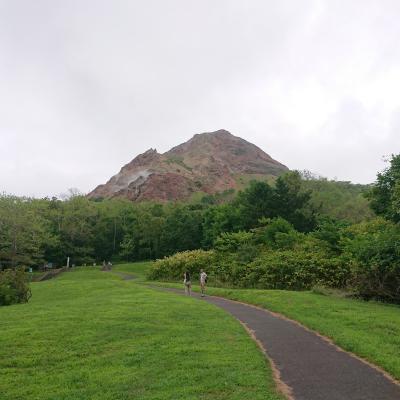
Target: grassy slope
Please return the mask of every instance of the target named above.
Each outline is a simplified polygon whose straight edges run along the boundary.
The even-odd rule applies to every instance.
[[[124,272],[128,274],[131,274],[135,276],[136,280],[140,282],[146,280],[146,274],[153,264],[153,262],[149,261],[143,261],[145,262],[128,263],[124,264],[120,264],[113,266],[113,271]]]
[[[339,346],[383,368],[400,381],[400,306],[371,302],[366,302],[316,294],[309,292],[301,292],[276,290],[207,288],[208,294],[224,297],[260,306],[269,310],[280,313],[330,338]],[[154,283],[163,286],[182,287],[183,284],[158,282]],[[199,287],[193,286],[194,291],[198,291]]]
[[[223,311],[206,303],[145,288],[131,281],[123,281],[114,274],[85,270],[66,273],[54,280],[33,284],[33,297],[30,303],[0,308],[0,388],[2,400],[57,399],[100,399],[104,400],[133,399],[278,399],[269,369],[262,354],[240,324]]]

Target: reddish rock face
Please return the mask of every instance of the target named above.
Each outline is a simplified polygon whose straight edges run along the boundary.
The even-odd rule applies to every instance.
[[[230,189],[239,189],[252,178],[257,179],[275,177],[287,171],[287,167],[276,161],[256,146],[224,130],[220,130],[215,132],[198,134],[188,141],[163,154],[159,154],[153,148],[138,156],[125,166],[104,185],[100,185],[87,196],[91,198],[106,198],[123,197],[135,201],[155,200],[162,201],[187,200],[196,192],[202,192],[210,194]]]

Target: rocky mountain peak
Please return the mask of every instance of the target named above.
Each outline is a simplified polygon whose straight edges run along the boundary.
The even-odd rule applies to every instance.
[[[150,149],[139,155],[126,165],[104,185],[100,185],[87,196],[94,198],[100,198],[125,197],[135,201],[150,200],[162,201],[175,200],[188,200],[195,192],[214,193],[230,189],[241,189],[250,179],[267,179],[275,177],[288,170],[284,165],[273,159],[259,148],[243,139],[233,135],[226,130],[222,129],[214,132],[208,132],[194,135],[190,140],[175,147],[163,154],[158,153],[155,149]]]

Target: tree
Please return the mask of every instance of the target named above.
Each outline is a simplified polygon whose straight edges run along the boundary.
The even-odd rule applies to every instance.
[[[384,217],[395,222],[400,222],[400,154],[396,155],[392,155],[390,162],[390,166],[382,172],[378,173],[376,182],[370,191],[367,196],[370,200],[370,206],[376,214]]]
[[[274,204],[276,212],[276,216],[279,216],[290,222],[299,231],[304,232],[311,231],[315,226],[316,222],[315,211],[311,204],[311,191],[303,189],[301,174],[297,171],[293,171],[279,177],[276,182],[274,197]]]
[[[265,228],[258,230],[262,232],[263,240],[267,243],[271,245],[276,245],[279,234],[288,234],[295,231],[293,225],[286,220],[281,217],[278,217],[273,219],[263,219],[261,223],[265,224]]]
[[[230,232],[239,231],[242,225],[240,211],[238,207],[231,203],[213,206],[205,210],[203,218],[203,223],[202,230],[203,234],[202,245],[206,248],[210,248],[219,235],[224,232]]]
[[[170,255],[178,251],[199,249],[201,247],[202,235],[202,229],[203,213],[201,209],[197,209],[192,206],[173,205],[167,214],[163,231],[162,236],[163,255]]]
[[[332,218],[326,217],[319,218],[317,226],[315,230],[312,234],[313,237],[326,243],[328,248],[331,252],[339,254],[341,250],[340,243],[344,229],[350,225],[343,221],[336,220]]]
[[[277,206],[275,196],[275,191],[268,183],[260,181],[252,181],[247,189],[239,193],[233,204],[237,206],[240,213],[241,229],[248,229],[256,227],[258,224],[260,219],[264,217],[269,218],[277,216]]]
[[[50,234],[46,229],[45,222],[38,211],[34,206],[34,201],[27,198],[20,198],[13,196],[2,195],[0,198],[0,265],[13,267],[23,265],[40,265],[44,260],[44,252],[46,243],[51,241]]]
[[[312,206],[320,216],[357,223],[373,218],[374,214],[369,205],[369,200],[365,197],[365,192],[371,189],[369,185],[354,184],[350,182],[330,180],[321,177],[315,178],[311,178],[307,174],[305,179],[303,174],[303,180],[302,184],[303,188],[311,192],[311,197],[310,201]]]
[[[60,250],[63,261],[66,260],[67,256],[71,257],[72,263],[79,265],[83,263],[92,262],[96,257],[94,249],[94,240],[95,232],[93,228],[97,219],[98,215],[95,204],[88,199],[82,196],[75,196],[62,203],[61,211],[60,230],[59,232],[61,244]]]
[[[12,269],[8,269],[0,272],[0,306],[4,305],[8,305],[18,303],[27,303],[31,296],[31,292],[28,281],[28,275],[25,271],[23,267]]]
[[[343,236],[341,244],[344,254],[353,270],[353,280],[352,285],[360,295],[366,298],[376,298],[386,300],[393,302],[400,303],[400,224],[389,221],[381,217],[374,220],[362,223],[349,227]]]

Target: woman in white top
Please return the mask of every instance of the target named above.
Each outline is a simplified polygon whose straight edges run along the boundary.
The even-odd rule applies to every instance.
[[[191,280],[189,271],[186,271],[184,274],[184,282],[185,294],[189,295],[190,297],[191,293]]]

